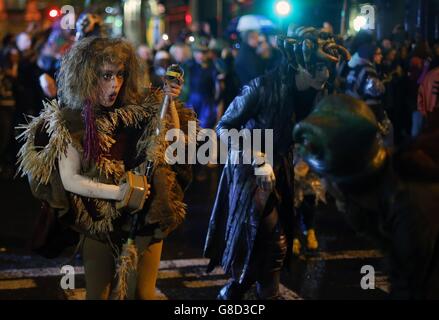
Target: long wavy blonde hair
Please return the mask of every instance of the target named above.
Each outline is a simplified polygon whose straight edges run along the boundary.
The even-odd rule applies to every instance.
[[[125,79],[116,102],[115,106],[123,106],[129,104],[136,104],[140,103],[142,95],[142,87],[143,79],[140,70],[140,66],[133,46],[125,40],[121,39],[116,39],[93,37],[89,37],[77,42],[63,58],[59,74],[57,78],[58,94],[62,106],[74,109],[83,109],[86,101],[89,101],[93,106],[98,106],[98,81],[100,68],[105,64],[123,65],[125,70]]]

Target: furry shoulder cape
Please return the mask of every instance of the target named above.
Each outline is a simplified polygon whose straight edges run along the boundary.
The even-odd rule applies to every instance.
[[[84,125],[80,111],[67,108],[60,108],[56,100],[44,102],[44,108],[39,116],[30,118],[29,123],[19,127],[24,131],[17,137],[24,142],[18,154],[19,170],[23,176],[27,176],[34,196],[46,202],[58,212],[58,217],[69,214],[74,216],[74,229],[92,235],[102,235],[114,231],[114,220],[122,215],[116,210],[114,201],[85,198],[65,191],[58,171],[57,160],[66,150],[70,143],[83,155],[82,141],[84,134]],[[156,171],[151,182],[153,194],[144,224],[159,224],[161,230],[167,234],[178,226],[183,220],[186,213],[186,206],[183,202],[184,190],[191,177],[191,167],[186,165],[167,165],[164,155],[168,144],[164,138],[165,130],[161,130],[162,134],[156,137],[155,131],[158,125],[162,128],[169,128],[168,119],[160,123],[159,112],[163,96],[160,92],[154,91],[149,94],[141,105],[130,105],[115,109],[102,115],[96,114],[96,124],[102,156],[95,162],[83,160],[81,164],[81,174],[102,183],[119,184],[126,171],[123,161],[111,159],[108,154],[115,141],[113,133],[117,127],[130,127],[143,130],[143,134],[137,142],[136,154],[144,159],[154,159]],[[176,101],[182,129],[187,137],[188,121],[197,121],[194,112]]]

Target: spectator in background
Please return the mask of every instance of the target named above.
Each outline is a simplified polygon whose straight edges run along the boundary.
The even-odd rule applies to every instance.
[[[241,33],[241,40],[242,38],[241,46],[235,61],[235,70],[240,82],[241,87],[264,73],[264,64],[262,58],[258,54],[257,50],[259,45],[259,32],[255,30],[249,30]]]
[[[178,64],[183,64],[190,60],[192,58],[192,54],[190,46],[184,43],[179,42],[171,46],[169,52],[174,62]]]
[[[418,92],[419,86],[423,81],[430,67],[431,59],[431,51],[429,47],[428,42],[418,37],[416,44],[409,60],[408,69],[408,83],[406,95],[406,100],[408,104],[408,110],[411,115],[411,136],[414,137],[418,135],[422,128],[422,116],[418,109]]]
[[[331,23],[327,21],[323,23],[323,31],[328,32],[326,33],[334,34],[334,29]]]
[[[8,46],[1,51],[0,60],[0,179],[9,179],[13,177],[15,159],[13,150],[10,148],[13,144],[13,129],[15,106],[16,102],[15,97],[15,90],[18,74],[19,52],[14,46]]]
[[[381,41],[381,45],[384,51],[388,51],[388,50],[392,49],[393,46],[391,40],[390,40],[386,38]]]
[[[432,60],[430,66],[430,70],[432,70],[438,67],[439,67],[439,43],[437,42],[436,42],[433,47],[432,55]]]
[[[399,93],[404,91],[404,72],[398,60],[398,53],[396,49],[392,48],[384,52],[384,58],[381,70],[382,79],[386,89],[383,100],[383,104],[388,115],[394,127],[394,134],[395,144],[397,145],[404,140],[404,133],[402,129],[403,125],[402,121],[404,101],[405,97]]]
[[[234,58],[226,42],[219,39],[211,39],[209,43],[209,58],[213,63],[218,73],[216,93],[221,95],[217,99],[218,103],[217,116],[217,122],[222,117],[227,107],[231,102],[239,93],[240,83],[234,69]]]
[[[153,67],[149,75],[152,87],[157,88],[162,88],[164,85],[164,80],[163,80],[166,73],[167,68],[171,65],[172,61],[171,60],[171,55],[166,51],[162,50],[157,52],[154,58]]]
[[[225,71],[225,77],[223,81],[225,85],[224,84],[224,89],[222,92],[222,99],[224,110],[219,110],[218,115],[222,117],[223,113],[225,112],[227,108],[239,93],[240,86],[240,82],[234,68],[234,63],[235,57],[234,57],[232,49],[228,48],[224,48],[221,53],[221,57],[224,63]]]
[[[428,73],[422,82],[419,88],[418,93],[418,102],[417,109],[422,116],[422,123],[420,124],[421,128],[426,121],[431,114],[438,109],[439,82],[439,66]]]
[[[208,57],[208,49],[207,42],[200,39],[193,45],[193,59],[189,61],[184,65],[185,77],[182,99],[186,104],[194,109],[198,116],[202,128],[213,128],[217,121],[217,99],[219,96],[217,83],[218,79],[218,72],[213,63]]]
[[[383,63],[383,56],[382,49],[379,47],[377,47],[373,56],[373,63],[377,71],[377,73],[381,80],[383,80],[384,76]]]
[[[378,122],[379,128],[387,146],[393,146],[393,130],[392,125],[384,109],[382,100],[385,92],[385,87],[379,75],[375,64],[382,61],[382,57],[381,50],[378,51],[371,35],[367,33],[359,34],[361,39],[356,40],[357,50],[348,64],[350,69],[347,79],[346,90],[346,94],[353,97],[364,101],[373,111]]]
[[[15,39],[16,39],[15,35],[11,33],[7,33],[3,38],[1,42],[1,48],[5,48],[11,46],[15,46]]]
[[[201,25],[200,36],[210,41],[213,37],[211,30],[211,27],[209,23],[205,21],[206,22],[202,22]]]
[[[407,34],[403,25],[399,24],[397,25],[396,25],[392,31],[392,34],[391,39],[394,46],[398,49],[405,45],[405,43],[407,39]]]
[[[139,45],[136,52],[138,57],[143,64],[148,64],[146,65],[152,66],[154,56],[153,51],[152,49],[145,44],[140,44],[142,45]]]
[[[145,87],[149,87],[151,84],[150,74],[151,74],[153,67],[153,61],[154,57],[153,50],[145,44],[140,44],[142,45],[139,45],[136,52],[138,57],[140,61],[140,63],[144,77],[143,84],[144,82]]]
[[[19,51],[22,53],[28,52],[31,48],[32,44],[32,40],[30,35],[28,33],[24,32],[21,33],[16,36],[16,45]]]
[[[259,37],[259,43],[257,51],[258,55],[262,58],[263,67],[264,71],[269,71],[273,70],[280,65],[280,63],[282,60],[282,55],[280,51],[276,48],[273,47],[269,41],[268,42],[267,36],[264,35]]]
[[[54,25],[51,32],[48,37],[47,41],[41,45],[37,61],[37,65],[40,74],[39,79],[40,86],[43,94],[43,98],[53,99],[57,97],[56,75],[60,67],[62,56],[66,53],[73,43],[73,38],[60,27],[60,25]],[[41,100],[39,108],[43,108],[43,104]]]
[[[28,33],[23,32],[18,35],[16,39],[16,44],[20,55],[20,59],[18,69],[17,85],[16,104],[17,111],[16,115],[18,116],[15,120],[15,124],[23,123],[24,119],[21,118],[23,114],[37,115],[40,109],[41,101],[43,97],[41,91],[38,78],[41,74],[37,65],[37,55],[36,51],[32,46],[32,39]]]

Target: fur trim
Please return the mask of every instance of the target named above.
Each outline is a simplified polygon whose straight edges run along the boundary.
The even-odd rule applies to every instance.
[[[96,221],[92,219],[83,202],[83,199],[79,196],[71,194],[71,198],[73,203],[76,217],[75,222],[76,226],[85,231],[91,234],[104,234],[113,231],[113,226],[112,221],[121,216],[120,212],[116,210],[115,206],[109,201],[102,200],[96,199],[91,199],[95,207],[98,214]]]
[[[156,139],[151,134],[157,125],[159,102],[151,95],[152,96],[139,106],[135,105],[130,105],[123,108],[116,109],[106,115],[101,117],[96,117],[99,141],[103,156],[99,160],[97,164],[101,174],[104,174],[106,177],[113,176],[116,182],[118,182],[125,172],[122,162],[109,160],[106,156],[108,155],[112,146],[116,142],[113,138],[112,135],[121,122],[125,127],[131,127],[140,128],[140,125],[146,126],[144,136],[145,144],[146,150],[150,150]]]
[[[166,189],[167,198],[163,201],[153,201],[147,216],[149,221],[159,222],[163,230],[172,230],[182,223],[186,214],[186,206],[183,202],[183,192],[177,180],[177,175],[166,162],[164,154],[168,145],[164,137],[167,130],[160,130],[161,135],[157,136],[155,131],[159,123],[159,112],[163,95],[160,91],[152,91],[140,106],[131,105],[108,112],[97,114],[96,119],[99,144],[103,152],[97,163],[88,163],[90,175],[100,175],[89,177],[107,183],[118,183],[125,173],[125,168],[122,161],[113,160],[108,158],[112,145],[116,142],[113,137],[113,133],[119,125],[138,128],[145,128],[142,138],[138,141],[137,150],[139,155],[144,154],[147,159],[154,159],[156,167],[165,168],[166,176],[166,183],[161,187]],[[78,127],[81,121],[78,114],[68,115],[70,109],[60,109],[56,100],[45,102],[45,107],[40,116],[34,118],[27,124],[20,127],[24,131],[18,138],[25,142],[19,153],[20,170],[23,176],[27,175],[39,183],[48,184],[59,156],[66,151],[68,145],[73,144],[78,151],[82,153],[82,128]],[[92,203],[96,209],[98,216],[93,219],[88,212],[80,196],[70,194],[70,199],[74,209],[76,223],[80,230],[85,230],[91,234],[101,234],[113,231],[112,221],[120,216],[112,201],[93,199]],[[188,121],[197,121],[195,115],[193,111],[184,107],[181,103],[175,102],[180,118],[181,128],[187,135]],[[35,138],[41,131],[45,131],[49,137],[49,141],[46,146],[35,146]],[[161,128],[170,128],[170,123],[166,120],[160,123]],[[74,132],[69,132],[69,127],[70,122],[75,123]],[[164,210],[160,205],[166,202],[168,210]],[[200,127],[197,122],[197,133]]]
[[[30,117],[31,121],[27,124],[21,125],[17,129],[24,130],[16,139],[20,141],[24,141],[23,145],[20,149],[18,155],[18,162],[19,166],[17,174],[21,173],[22,177],[27,175],[39,184],[47,184],[54,169],[59,155],[65,153],[68,145],[72,142],[70,134],[65,125],[56,100],[44,101],[44,109],[38,117]],[[34,145],[36,137],[39,133],[39,130],[45,130],[49,137],[49,141],[47,145],[43,147]]]
[[[137,270],[138,258],[138,254],[136,246],[132,243],[127,243],[123,245],[122,253],[119,257],[119,261],[117,269],[117,286],[114,292],[115,296],[114,298],[118,300],[122,300],[127,297],[128,285],[128,273]]]

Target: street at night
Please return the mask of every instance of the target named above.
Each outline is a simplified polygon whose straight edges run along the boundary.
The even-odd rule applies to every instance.
[[[223,315],[256,315],[255,309],[239,309],[244,302],[264,308],[288,301],[348,301],[439,300],[439,36],[439,0],[70,0],[0,0],[0,301],[51,300],[61,301],[82,300],[157,300],[167,307],[177,302],[221,304],[225,309],[210,310]],[[181,305],[170,311],[175,316],[208,316],[202,305],[192,308]]]
[[[297,259],[293,259],[283,271],[281,292],[282,300],[311,299],[361,300],[386,299],[388,290],[386,276],[382,271],[382,254],[366,241],[359,238],[344,221],[341,215],[334,209],[326,209],[319,214],[317,222],[318,238],[321,247],[317,253],[303,254]],[[64,257],[51,260],[42,258],[23,249],[28,243],[38,206],[38,202],[33,199],[24,179],[18,179],[12,183],[2,182],[1,187],[5,191],[10,203],[19,204],[10,207],[6,210],[11,216],[7,223],[1,224],[0,299],[12,300],[19,299],[85,299],[84,271],[79,256],[71,261],[73,248]],[[159,299],[186,300],[214,300],[220,288],[228,281],[220,267],[210,274],[206,274],[207,259],[202,256],[204,241],[213,200],[213,189],[217,178],[214,169],[206,181],[193,183],[188,198],[190,210],[185,224],[165,242],[157,285]],[[62,275],[61,268],[67,264],[77,267],[76,290],[63,290],[60,285]],[[376,290],[362,290],[360,283],[363,276],[360,272],[363,265],[373,265],[376,269]],[[245,299],[255,300],[255,293],[251,291]]]

